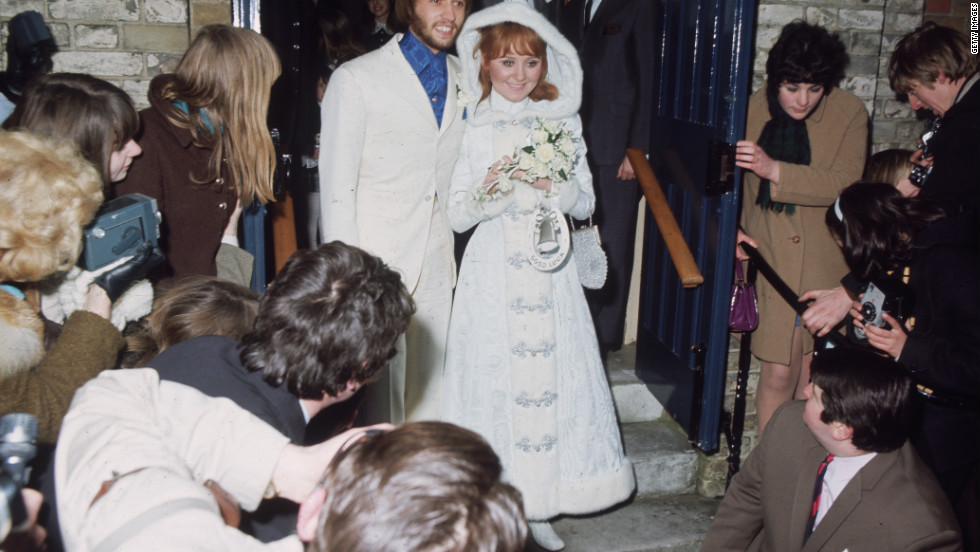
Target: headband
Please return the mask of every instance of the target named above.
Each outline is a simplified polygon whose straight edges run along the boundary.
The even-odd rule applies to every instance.
[[[840,195],[833,204],[834,212],[839,221],[843,223],[843,215],[840,206]]]

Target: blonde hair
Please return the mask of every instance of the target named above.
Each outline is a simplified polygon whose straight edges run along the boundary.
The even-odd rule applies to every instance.
[[[58,271],[67,270],[76,262],[81,249],[82,227],[90,221],[103,200],[103,181],[98,171],[71,143],[18,131],[0,133],[0,151],[4,152],[0,167],[0,280],[24,282],[38,281]]]
[[[546,42],[532,29],[514,22],[504,22],[479,29],[480,38],[474,50],[474,56],[478,50],[481,55],[481,67],[478,79],[482,89],[481,101],[489,97],[492,86],[490,75],[490,61],[505,56],[512,52],[518,55],[539,57],[541,61],[541,73],[538,83],[528,96],[532,101],[553,100],[558,97],[558,88],[546,80],[548,66]]]
[[[901,180],[908,176],[913,167],[910,158],[914,151],[903,149],[887,149],[874,154],[869,159],[862,180],[867,181],[888,183],[897,187]]]
[[[978,59],[976,55],[971,54],[969,41],[965,34],[955,29],[938,25],[934,22],[926,22],[914,31],[902,37],[895,46],[889,60],[888,75],[891,88],[897,93],[909,93],[913,88],[913,79],[926,88],[933,89],[941,71],[952,81],[967,78],[977,70]]]
[[[281,66],[275,50],[269,41],[254,31],[222,25],[208,25],[200,31],[182,58],[175,72],[175,79],[164,88],[160,99],[171,101],[182,100],[187,103],[188,113],[174,106],[166,116],[171,123],[190,132],[196,146],[211,149],[208,172],[203,178],[191,174],[192,181],[199,183],[211,182],[220,177],[222,165],[225,159],[237,196],[245,206],[256,199],[263,203],[273,200],[272,183],[276,159],[266,120],[272,85],[280,74]]]

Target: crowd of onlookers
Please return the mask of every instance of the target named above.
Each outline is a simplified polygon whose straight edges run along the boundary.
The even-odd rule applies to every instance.
[[[501,201],[502,144],[521,143],[532,131],[508,122],[535,101],[538,116],[563,121],[581,144],[582,122],[566,91],[583,82],[575,50],[549,22],[525,16],[521,8],[486,9],[459,33],[467,49],[460,82],[484,91],[468,113],[460,96],[463,148],[446,204],[453,231],[480,225],[460,273],[449,339],[450,361],[494,375],[497,344],[528,362],[485,381],[462,372],[459,396],[435,401],[464,427],[433,420],[352,428],[368,389],[403,348],[420,300],[400,265],[338,240],[321,244],[323,224],[319,141],[301,154],[309,247],[293,254],[260,295],[249,289],[254,259],[237,242],[242,209],[272,201],[277,155],[265,118],[281,64],[273,44],[254,31],[218,25],[202,28],[173,72],[152,79],[148,108],[139,113],[121,88],[86,74],[48,73],[50,63],[18,68],[18,99],[0,133],[0,414],[26,412],[38,420],[31,476],[23,493],[6,494],[13,520],[3,550],[66,550],[166,549],[399,550],[522,550],[530,527],[539,545],[556,551],[564,546],[546,520],[568,510],[539,502],[586,504],[533,487],[534,479],[572,488],[563,472],[541,477],[494,441],[500,426],[566,424],[576,416],[590,431],[604,414],[612,423],[609,466],[596,468],[599,447],[562,458],[586,463],[627,495],[634,484],[623,454],[607,389],[586,412],[583,399],[555,420],[510,413],[510,401],[545,408],[561,397],[509,397],[504,407],[493,402],[521,384],[560,389],[561,382],[529,382],[530,369],[555,370],[552,349],[520,349],[516,336],[536,335],[599,365],[600,348],[577,277],[559,272],[503,273],[527,224],[511,228],[505,219],[536,220],[534,244],[540,246],[544,197],[559,215],[589,216],[596,203],[583,145],[570,189],[541,178]],[[821,549],[978,549],[980,507],[980,90],[977,61],[962,33],[928,23],[898,41],[888,67],[892,89],[936,117],[929,133],[907,150],[885,150],[866,159],[869,117],[860,99],[837,87],[847,65],[844,44],[821,27],[795,21],[785,28],[766,60],[767,84],[750,98],[746,139],[736,145],[736,163],[745,173],[739,240],[756,248],[810,307],[800,317],[767,282],[758,284],[760,322],[751,350],[762,362],[757,398],[761,442],[734,481],[705,540],[705,549],[799,550],[812,537]],[[389,0],[366,0],[362,28],[354,29],[341,10],[320,12],[322,70],[313,94],[321,101],[335,70],[421,20],[415,11],[402,23]],[[163,219],[143,218],[139,237],[125,236],[113,258],[95,268],[78,259],[97,237],[88,225],[121,197],[152,201]],[[537,79],[551,87],[506,94],[515,74],[491,64],[552,59]],[[550,314],[531,327],[508,311],[548,311],[566,300],[564,318],[549,328]],[[538,307],[515,300],[522,288],[556,295]],[[424,219],[443,220],[438,205]],[[831,333],[836,347],[820,348]]]
[[[903,432],[946,496],[919,488],[915,500],[899,501],[898,510],[880,509],[881,518],[908,528],[898,520],[917,509],[911,503],[926,504],[932,513],[917,513],[918,519],[951,519],[950,504],[956,509],[967,549],[976,549],[980,468],[980,319],[978,310],[980,213],[980,90],[976,58],[962,32],[928,23],[901,38],[891,54],[887,72],[894,92],[907,96],[912,109],[930,111],[934,118],[928,132],[909,150],[884,150],[865,161],[869,117],[858,98],[836,87],[846,64],[843,44],[821,28],[798,22],[785,26],[766,63],[768,83],[750,99],[746,140],[737,143],[736,164],[746,170],[739,241],[755,247],[808,307],[801,316],[766,280],[758,283],[760,324],[752,339],[752,353],[762,361],[756,403],[763,450],[748,459],[752,474],[738,475],[732,483],[737,493],[759,491],[758,477],[772,468],[757,465],[773,448],[771,430],[788,439],[778,415],[792,398],[812,400],[823,387],[823,403],[830,412],[829,392],[814,368],[829,346],[854,348],[885,357],[892,371],[910,375],[915,390],[910,416],[900,423]],[[772,522],[782,520],[768,509],[793,493],[774,490],[761,506],[769,549],[798,549],[800,532],[771,538]],[[832,414],[820,416],[821,423],[844,422],[850,429],[828,435],[839,445],[853,431],[854,443],[863,453],[894,451],[895,445],[876,450],[857,442],[858,426]],[[870,507],[883,495],[873,496],[872,461],[862,467],[851,466],[843,484],[859,474]],[[732,536],[734,515],[730,511],[708,532],[712,550],[724,547],[722,535]],[[956,549],[960,544],[947,534],[945,542],[925,539],[915,549]],[[829,499],[842,501],[847,491],[839,484],[823,494],[818,523]],[[841,456],[810,419],[804,422],[826,450]],[[829,516],[843,535],[849,531],[831,509]],[[831,541],[826,546],[854,548],[856,541]],[[722,513],[744,499],[732,497],[723,503]],[[827,476],[837,473],[840,459],[828,463]],[[865,401],[883,402],[886,394],[868,394]],[[919,534],[940,533],[945,521]],[[816,462],[806,477],[812,481]],[[903,533],[901,539],[920,538]]]

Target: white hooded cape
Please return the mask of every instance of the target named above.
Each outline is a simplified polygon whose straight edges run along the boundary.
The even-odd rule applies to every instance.
[[[565,263],[553,272],[539,272],[527,262],[523,232],[535,204],[540,202],[582,220],[593,212],[595,199],[577,112],[581,98],[582,74],[575,48],[542,16],[521,2],[504,2],[469,16],[457,41],[466,89],[457,92],[470,99],[461,152],[453,174],[448,212],[454,230],[459,231],[478,225],[469,243],[461,265],[450,327],[444,383],[443,419],[471,429],[486,437],[502,460],[506,478],[522,491],[527,519],[544,520],[560,514],[582,514],[601,510],[627,499],[635,486],[632,466],[624,454],[618,426],[589,311],[571,253]],[[577,137],[578,157],[571,180],[556,186],[557,193],[549,196],[522,183],[496,201],[476,202],[472,191],[481,184],[506,140],[519,139],[535,118],[563,121]],[[557,86],[560,95],[553,101],[511,103],[495,93],[479,104],[479,52],[474,53],[480,28],[510,20],[534,29],[547,42],[547,81]]]

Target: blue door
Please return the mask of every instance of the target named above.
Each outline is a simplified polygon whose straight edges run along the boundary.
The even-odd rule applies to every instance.
[[[717,449],[728,350],[727,313],[733,266],[739,192],[733,175],[718,166],[729,156],[723,143],[734,143],[743,136],[752,69],[750,63],[755,7],[752,0],[656,0],[658,41],[653,128],[650,162],[705,281],[694,289],[683,288],[652,216],[647,218],[642,266],[637,354],[637,371],[669,413],[688,431],[690,441],[706,452]]]

